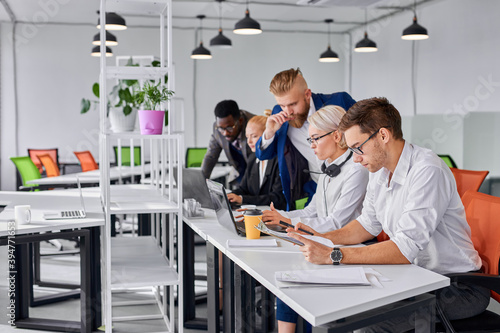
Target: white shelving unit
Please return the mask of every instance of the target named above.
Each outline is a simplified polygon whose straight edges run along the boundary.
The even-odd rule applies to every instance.
[[[183,134],[168,127],[167,133],[160,135],[142,135],[138,133],[112,133],[107,130],[106,121],[106,109],[107,101],[106,84],[108,80],[122,79],[159,80],[164,84],[164,75],[169,74],[167,88],[173,91],[172,58],[172,0],[101,0],[100,9],[100,21],[105,23],[105,12],[116,12],[124,17],[128,13],[154,15],[159,16],[160,42],[160,67],[107,66],[105,57],[101,55],[100,68],[100,126],[101,196],[105,212],[106,224],[102,229],[101,254],[103,309],[103,322],[106,332],[112,332],[113,322],[132,320],[161,319],[165,321],[168,332],[174,332],[177,326],[182,332],[182,324],[175,323],[174,290],[178,288],[178,323],[183,323],[182,302],[182,269],[178,269],[174,263],[175,255],[174,237],[177,236],[178,242],[182,242],[182,185],[175,191],[172,186],[161,186],[161,184],[174,184],[173,174],[175,165],[179,183],[182,182],[182,164],[184,152]],[[133,146],[141,146],[141,154],[141,178],[150,173],[151,180],[148,185],[140,184],[123,184],[111,185],[109,170],[112,151],[115,141],[120,146],[123,141],[130,145],[133,156]],[[160,311],[159,315],[124,317],[113,316],[112,306],[121,305],[112,301],[114,291],[128,290],[146,287],[153,289]],[[129,237],[111,237],[111,226],[112,216],[119,214],[148,214],[151,218],[151,236]],[[169,101],[167,106],[169,122],[174,111]],[[150,164],[144,165],[144,151],[149,152]],[[104,24],[101,24],[101,40],[105,40]],[[177,260],[182,263],[182,251],[179,251]],[[122,305],[134,305],[130,301]],[[102,55],[105,46],[101,45]],[[176,244],[181,248],[182,244]]]

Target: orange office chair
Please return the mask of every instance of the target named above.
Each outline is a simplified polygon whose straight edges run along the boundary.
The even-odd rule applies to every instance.
[[[500,302],[500,280],[499,271],[500,249],[500,230],[498,222],[498,216],[500,216],[500,198],[470,190],[467,190],[462,199],[465,209],[467,221],[471,229],[471,239],[483,262],[483,273],[472,273],[450,274],[451,282],[463,282],[475,284],[483,286],[491,290],[491,295],[493,299]],[[489,311],[486,311],[474,317],[465,319],[450,321],[445,317],[439,307],[437,307],[438,313],[442,320],[443,325],[450,331],[453,332],[452,328],[457,332],[500,332],[500,315]]]
[[[454,168],[450,168],[455,178],[459,195],[462,197],[467,190],[472,190],[477,192],[487,175],[488,175],[489,171],[476,171]]]
[[[390,238],[383,230],[377,237],[377,241],[380,242],[386,241],[391,239]]]
[[[74,153],[80,162],[82,171],[83,172],[95,170],[99,168],[97,163],[96,163],[94,158],[90,151],[86,150],[88,151],[74,152]]]
[[[43,166],[41,161],[39,160],[38,155],[45,154],[49,154],[50,156],[57,165],[59,168],[58,149],[56,148],[52,149],[28,149],[28,154],[30,158],[31,158],[33,162],[38,168],[41,174],[42,172],[43,174]]]
[[[38,157],[45,169],[47,177],[53,177],[58,176],[60,175],[60,171],[58,166],[56,163],[49,154],[40,154],[36,156]]]

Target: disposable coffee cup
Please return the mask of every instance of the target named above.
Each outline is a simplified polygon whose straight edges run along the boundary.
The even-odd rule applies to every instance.
[[[29,224],[31,220],[31,209],[30,205],[18,205],[14,207],[14,214],[16,225],[20,225]]]
[[[262,221],[262,216],[263,214],[261,210],[257,209],[252,209],[244,212],[244,218],[246,237],[248,239],[259,239],[260,237],[260,231],[254,227],[257,225]]]

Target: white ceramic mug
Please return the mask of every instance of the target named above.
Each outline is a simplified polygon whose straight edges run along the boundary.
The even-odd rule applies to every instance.
[[[30,205],[18,205],[14,207],[14,211],[15,219],[17,225],[29,224],[31,220],[31,214]]]

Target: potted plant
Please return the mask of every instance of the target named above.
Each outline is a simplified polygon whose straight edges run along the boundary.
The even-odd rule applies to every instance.
[[[160,109],[161,103],[168,101],[174,92],[161,85],[161,82],[156,83],[149,81],[144,84],[144,87],[135,94],[135,101],[139,104],[143,105],[144,109],[138,111],[141,134],[162,134],[165,115],[165,111]]]
[[[119,132],[133,131],[135,126],[137,111],[141,104],[135,96],[140,89],[139,80],[118,80],[117,84],[113,86],[109,95],[107,106],[107,116],[109,119],[112,131]],[[91,108],[96,109],[99,104],[99,100],[93,100],[82,98],[80,113],[83,114],[88,112]],[[92,87],[93,94],[98,98],[100,97],[99,89],[100,89],[99,83],[94,83]],[[127,62],[126,66],[132,66],[137,67],[140,65],[133,63],[132,56]],[[155,60],[151,64],[152,67],[160,67],[160,62]],[[165,76],[165,81],[166,83],[169,77]]]

